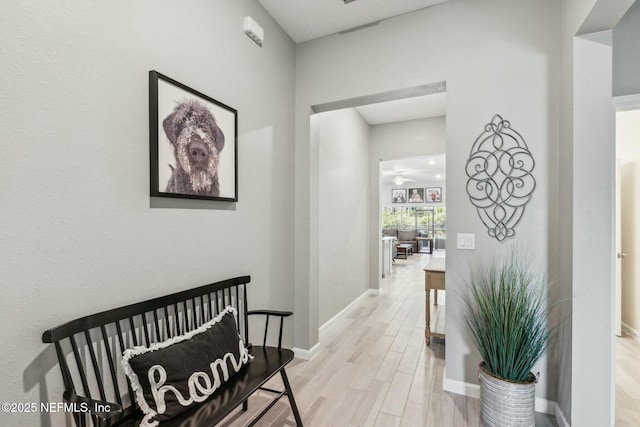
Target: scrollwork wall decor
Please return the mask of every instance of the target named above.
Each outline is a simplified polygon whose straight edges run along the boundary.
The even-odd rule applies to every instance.
[[[486,227],[489,235],[501,242],[515,236],[515,228],[520,221],[536,187],[536,181],[532,174],[535,164],[533,157],[521,135],[511,127],[510,122],[495,114],[475,141],[466,165],[466,173],[469,178],[467,182],[467,191],[470,201],[476,208],[481,220]]]

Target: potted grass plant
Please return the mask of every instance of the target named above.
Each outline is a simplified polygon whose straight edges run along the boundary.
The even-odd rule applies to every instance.
[[[482,358],[479,371],[482,422],[485,427],[502,426],[535,426],[535,386],[538,376],[532,373],[534,366],[550,345],[551,333],[549,322],[548,286],[543,274],[531,272],[525,258],[516,253],[496,262],[490,268],[477,268],[471,273],[468,291],[465,297],[466,313],[466,326]]]

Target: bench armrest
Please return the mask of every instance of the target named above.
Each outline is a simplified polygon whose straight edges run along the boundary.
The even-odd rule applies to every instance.
[[[249,315],[273,315],[283,317],[288,317],[294,314],[293,313],[293,312],[288,311],[266,310],[251,310],[246,313]]]
[[[278,342],[278,349],[281,349],[282,336],[283,326],[283,322],[284,318],[293,315],[293,312],[288,311],[266,310],[251,310],[247,311],[247,315],[266,315],[265,332],[264,330],[263,346],[266,346],[266,341],[268,330],[268,325],[270,316],[275,316],[280,317],[279,339]]]
[[[123,412],[123,409],[121,405],[114,403],[105,401],[101,401],[77,395],[74,390],[67,389],[63,394],[63,400],[66,402],[75,404],[79,408],[84,411],[84,407],[86,404],[86,412],[103,420],[107,420]]]

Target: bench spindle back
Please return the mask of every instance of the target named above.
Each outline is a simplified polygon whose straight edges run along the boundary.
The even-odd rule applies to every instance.
[[[96,400],[118,403],[124,408],[123,414],[112,419],[108,424],[115,427],[130,418],[137,410],[133,392],[123,372],[120,361],[124,350],[141,345],[148,346],[188,332],[211,320],[229,305],[237,309],[237,331],[248,346],[247,284],[251,281],[249,275],[215,283],[87,316],[77,319],[44,332],[43,343],[54,343],[62,374],[66,395],[72,393]],[[95,426],[100,425],[96,417],[89,418],[78,412],[73,412],[77,426],[84,427],[91,420]]]

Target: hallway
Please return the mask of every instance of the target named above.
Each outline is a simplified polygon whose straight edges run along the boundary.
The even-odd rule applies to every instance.
[[[287,370],[305,426],[318,427],[366,426],[383,427],[405,426],[462,427],[479,427],[479,400],[443,391],[442,386],[445,357],[445,342],[433,337],[430,347],[425,345],[424,334],[425,320],[424,267],[432,257],[444,256],[444,250],[429,254],[417,254],[405,260],[396,260],[390,277],[382,281],[383,292],[379,295],[367,297],[327,330],[321,337],[322,351],[311,361],[294,360]],[[283,397],[256,426],[263,427],[295,426],[288,402]],[[223,425],[229,427],[242,426],[268,402],[260,393],[249,399],[249,412],[232,414]],[[536,414],[536,426],[556,426],[552,416]],[[281,388],[280,380],[273,380],[271,387]],[[440,304],[444,303],[445,295],[441,291],[438,299]]]
[[[288,371],[305,426],[478,426],[478,400],[443,392],[442,385],[445,346],[435,338],[428,348],[424,341],[424,273],[422,269],[432,255],[418,253],[407,260],[396,260],[391,277],[382,281],[383,291],[379,296],[369,296],[321,336],[322,351],[310,362],[295,359]],[[256,426],[294,426],[293,418],[287,401],[282,399]],[[249,418],[249,414],[235,414],[224,426],[242,426]],[[250,413],[256,413],[267,400],[258,394],[250,400]],[[443,303],[445,298],[441,292],[438,303]]]

